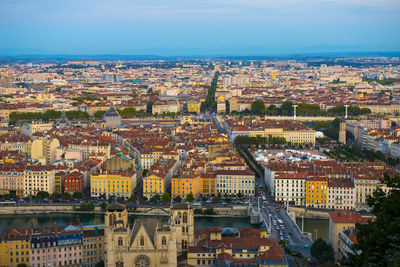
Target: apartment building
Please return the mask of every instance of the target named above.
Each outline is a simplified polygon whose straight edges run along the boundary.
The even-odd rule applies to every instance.
[[[236,195],[240,193],[241,195],[250,196],[254,195],[255,191],[255,175],[250,169],[242,170],[227,170],[224,169],[216,171],[216,194],[221,193],[222,195],[226,194],[231,195]]]
[[[171,180],[171,197],[174,198],[178,196],[182,197],[180,198],[186,198],[191,192],[194,196],[198,196],[201,192],[201,178],[199,174],[190,173],[186,173],[178,176],[173,177]]]
[[[88,226],[83,226],[83,262],[84,266],[91,267],[95,267],[97,263],[104,261],[105,249],[105,232],[104,225],[92,225]]]
[[[326,208],[327,206],[327,194],[328,196],[327,189],[328,180],[323,176],[318,176],[316,177],[312,177],[307,180],[306,181],[306,206],[308,207],[319,208]]]
[[[306,185],[307,177],[305,173],[294,173],[296,174],[279,173],[277,172],[275,176],[275,202],[289,202],[289,204],[299,205],[304,206],[306,205]]]
[[[344,252],[340,251],[339,236],[340,233],[346,230],[351,230],[355,228],[355,223],[364,223],[368,222],[371,218],[362,217],[358,214],[352,211],[346,211],[341,210],[337,211],[329,211],[329,243],[332,247],[334,252],[335,260],[339,259],[339,255]]]
[[[92,174],[90,178],[90,188],[92,197],[98,197],[104,195],[108,198],[109,196],[124,197],[129,198],[132,194],[136,186],[137,182],[136,171],[132,170],[128,170],[120,172],[104,172]]]
[[[349,179],[328,179],[328,194],[327,209],[344,210],[351,210],[355,208],[356,198],[354,183]]]
[[[35,195],[40,191],[45,191],[51,194],[55,192],[55,173],[56,171],[54,167],[49,165],[42,166],[38,165],[32,166],[26,166],[24,173],[24,196],[31,196]]]
[[[20,196],[24,195],[24,165],[15,163],[15,164],[4,165],[0,165],[0,193],[1,195],[10,194]]]

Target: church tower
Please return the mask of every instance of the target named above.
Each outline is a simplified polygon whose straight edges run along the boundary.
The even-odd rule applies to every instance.
[[[105,218],[105,227],[113,229],[113,228],[122,227],[124,228],[128,226],[128,214],[127,210],[125,206],[120,204],[113,204],[108,207],[107,210]]]
[[[178,254],[180,252],[188,251],[187,250],[189,246],[194,246],[194,212],[193,208],[190,204],[184,203],[179,203],[171,206],[171,224],[174,228],[176,232],[176,238]]]
[[[346,122],[343,120],[340,121],[339,136],[339,142],[343,144],[346,144]]]

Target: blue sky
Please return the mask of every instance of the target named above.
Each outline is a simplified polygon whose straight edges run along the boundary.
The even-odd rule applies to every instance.
[[[111,54],[140,55],[146,54],[161,55],[266,55],[352,51],[400,51],[400,0],[203,0],[0,0],[0,54],[6,55],[27,54],[72,54],[76,55]]]

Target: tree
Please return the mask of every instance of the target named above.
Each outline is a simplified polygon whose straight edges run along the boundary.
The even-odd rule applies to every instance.
[[[277,115],[278,113],[278,109],[275,105],[271,105],[267,107],[266,113],[269,115]]]
[[[168,192],[164,192],[162,195],[161,200],[163,203],[167,203],[171,201],[171,198]]]
[[[63,200],[68,200],[72,199],[72,197],[68,192],[64,192],[61,197]]]
[[[290,101],[286,101],[282,103],[280,110],[281,115],[293,115],[293,103]]]
[[[103,201],[100,206],[101,208],[101,210],[105,212],[107,209],[107,203]]]
[[[311,251],[311,255],[317,259],[319,264],[323,264],[325,263],[332,262],[332,264],[334,259],[333,256],[333,250],[332,248],[327,242],[320,238],[318,238],[318,239],[314,241],[310,249]]]
[[[45,191],[38,191],[36,196],[37,196],[38,199],[42,199],[49,198],[49,193]]]
[[[56,192],[54,192],[54,193],[50,195],[50,199],[55,200],[61,198],[61,194]]]
[[[128,202],[136,202],[137,201],[137,197],[135,195],[131,195],[131,196],[128,200]]]
[[[193,192],[191,192],[187,195],[186,200],[190,202],[190,201],[194,201],[194,197],[192,193]]]
[[[71,196],[75,199],[82,199],[83,197],[83,193],[78,191],[76,191],[72,193],[74,194]]]
[[[152,202],[153,203],[157,203],[160,199],[160,195],[158,194],[155,195],[150,198],[151,203]]]
[[[103,117],[106,112],[107,111],[99,110],[97,111],[93,114],[94,118],[99,119]]]
[[[20,263],[16,266],[19,267],[26,267],[28,266],[24,263]]]
[[[183,200],[182,199],[180,196],[178,196],[174,198],[174,202],[179,203]]]
[[[400,259],[400,204],[400,175],[391,178],[386,174],[384,176],[383,185],[390,189],[386,194],[382,189],[382,187],[378,187],[370,197],[369,195],[367,202],[372,212],[376,217],[376,221],[370,221],[366,224],[356,224],[356,233],[357,243],[351,248],[359,253],[350,254],[348,259],[343,261],[343,265],[350,266],[398,266]]]
[[[96,267],[104,267],[105,266],[104,261],[99,261],[101,262],[97,262],[95,266]]]
[[[143,195],[140,199],[140,202],[147,202],[148,200],[148,198],[144,196]]]
[[[254,101],[251,105],[251,112],[255,114],[262,115],[264,115],[266,111],[265,105],[263,101],[259,100]]]

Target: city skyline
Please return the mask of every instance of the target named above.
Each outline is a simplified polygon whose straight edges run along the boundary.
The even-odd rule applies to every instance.
[[[0,43],[0,56],[29,55],[89,55],[110,54],[133,55],[188,56],[215,56],[236,55],[241,56],[352,52],[389,51],[398,51],[400,46],[400,35],[393,34],[400,25],[400,4],[395,0],[374,1],[342,0],[324,1],[238,1],[171,1],[167,3],[159,1],[144,2],[119,0],[112,3],[105,1],[55,1],[43,0],[32,2],[24,0],[17,1],[1,0],[0,5],[0,33],[3,37]]]

